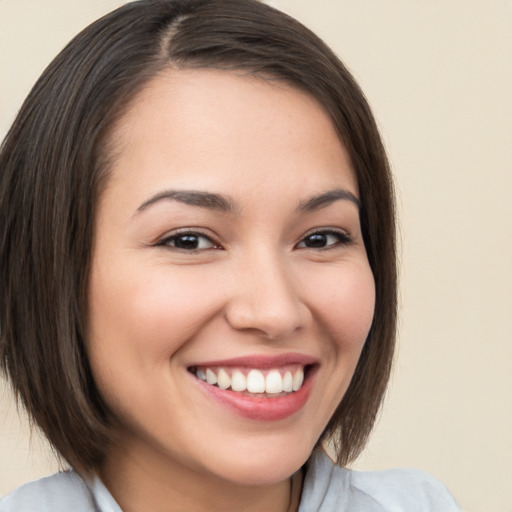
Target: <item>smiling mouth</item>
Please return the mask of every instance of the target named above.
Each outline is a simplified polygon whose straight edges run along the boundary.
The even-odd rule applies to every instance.
[[[210,385],[223,390],[228,390],[250,396],[278,397],[299,391],[302,387],[311,365],[292,364],[277,368],[260,369],[254,368],[237,368],[216,366],[206,367],[197,366],[189,368],[189,372],[193,374],[198,379]]]

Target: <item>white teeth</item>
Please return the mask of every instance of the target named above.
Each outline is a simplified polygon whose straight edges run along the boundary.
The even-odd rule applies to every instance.
[[[286,371],[283,377],[283,391],[288,392],[292,392],[293,390],[293,379],[292,374],[290,371]]]
[[[207,384],[215,385],[217,382],[217,377],[215,373],[211,370],[208,368],[205,375],[206,377],[206,381],[209,383]]]
[[[304,378],[304,368],[299,368],[293,373],[289,370],[285,371],[284,375],[277,369],[269,370],[265,377],[262,371],[255,369],[251,369],[246,376],[242,371],[237,369],[232,371],[231,376],[223,367],[215,371],[209,368],[196,368],[195,373],[197,378],[211,385],[216,385],[221,389],[225,390],[230,388],[236,392],[242,392],[247,390],[250,393],[256,393],[279,394],[284,392],[288,393],[300,390],[303,384]]]
[[[224,369],[220,369],[217,376],[217,381],[218,387],[222,389],[226,389],[230,387],[231,385],[231,379]]]
[[[250,370],[247,376],[247,391],[254,393],[265,393],[265,379],[261,371],[253,369],[254,370]]]
[[[303,369],[298,369],[293,376],[293,385],[292,387],[293,391],[298,391],[302,386],[304,379],[304,374]]]
[[[232,375],[231,380],[231,389],[234,391],[239,391],[237,392],[245,391],[247,387],[247,380],[245,376],[241,371],[235,370]]]
[[[265,381],[265,391],[268,393],[281,393],[283,390],[283,380],[279,371],[277,370],[271,370],[267,375]]]

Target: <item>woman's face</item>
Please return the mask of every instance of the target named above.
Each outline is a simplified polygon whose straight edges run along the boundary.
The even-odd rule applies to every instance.
[[[327,114],[310,95],[284,84],[212,70],[190,70],[161,74],[140,93],[113,132],[111,173],[98,205],[89,296],[88,352],[97,387],[120,423],[120,450],[113,449],[106,457],[135,461],[141,467],[221,478],[240,484],[262,485],[285,480],[306,461],[349,384],[372,321],[374,306],[374,282],[360,231],[357,182],[348,156]]]

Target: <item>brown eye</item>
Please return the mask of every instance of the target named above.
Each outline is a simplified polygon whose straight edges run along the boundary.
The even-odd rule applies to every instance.
[[[319,231],[306,236],[296,247],[303,248],[322,249],[343,244],[347,244],[351,239],[345,233],[334,231]]]
[[[304,239],[304,246],[311,248],[319,248],[327,246],[329,241],[329,235],[322,233],[316,233],[311,235]]]
[[[191,233],[182,233],[170,236],[163,240],[159,245],[167,247],[174,248],[185,251],[195,251],[209,249],[216,247],[215,243],[207,236],[197,233],[189,232]]]

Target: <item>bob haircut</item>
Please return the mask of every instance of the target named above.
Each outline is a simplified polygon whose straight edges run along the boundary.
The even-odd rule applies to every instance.
[[[306,91],[321,104],[333,121],[350,157],[360,191],[362,232],[376,287],[376,302],[373,323],[351,383],[319,441],[333,442],[340,466],[353,460],[365,445],[384,396],[393,357],[396,320],[396,281],[395,230],[393,190],[387,159],[372,113],[359,87],[342,63],[318,37],[292,18],[256,0],[140,0],[125,5],[91,24],[70,42],[44,72],[25,101],[0,150],[0,368],[8,378],[16,395],[58,454],[79,472],[89,473],[102,463],[107,444],[115,441],[115,421],[96,388],[87,357],[87,289],[93,242],[95,207],[109,172],[109,136],[129,103],[147,83],[165,69],[209,68],[239,72],[266,80],[283,82]]]

